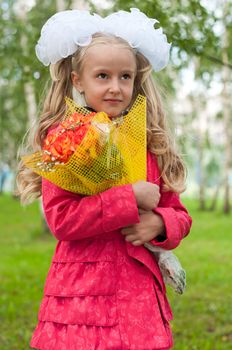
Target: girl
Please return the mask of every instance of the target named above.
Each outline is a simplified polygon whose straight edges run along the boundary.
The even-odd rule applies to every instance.
[[[189,232],[192,221],[177,195],[184,190],[185,173],[183,164],[176,152],[167,131],[165,117],[158,94],[152,80],[152,67],[156,71],[161,69],[168,63],[169,45],[161,31],[153,28],[154,20],[149,19],[137,9],[132,9],[130,13],[121,11],[104,18],[81,11],[67,11],[56,14],[44,25],[36,50],[38,58],[46,65],[50,65],[52,82],[32,145],[34,150],[42,147],[43,141],[48,131],[60,122],[65,113],[64,97],[77,98],[93,110],[106,112],[111,117],[122,115],[128,110],[139,93],[147,97],[147,181],[115,187],[94,196],[82,196],[66,191],[43,179],[41,184],[41,178],[21,164],[18,176],[18,185],[23,203],[42,194],[43,206],[47,222],[58,243],[46,281],[43,300],[40,308],[38,324],[31,341],[31,348],[47,350],[169,350],[173,344],[169,321],[173,318],[166,296],[165,286],[157,262],[151,252],[144,247],[144,242],[167,249],[174,249]]]

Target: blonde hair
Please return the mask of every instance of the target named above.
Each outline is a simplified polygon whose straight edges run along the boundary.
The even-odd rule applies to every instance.
[[[60,122],[64,116],[66,110],[66,106],[64,100],[65,95],[72,98],[72,86],[71,73],[73,70],[81,73],[84,63],[84,59],[88,48],[100,44],[107,44],[119,45],[130,50],[134,54],[137,66],[137,72],[134,84],[134,88],[131,105],[139,93],[147,97],[147,145],[149,150],[157,156],[158,164],[163,182],[163,187],[165,191],[170,190],[174,192],[183,192],[185,188],[185,181],[186,173],[184,165],[174,146],[174,142],[168,130],[165,113],[162,106],[161,99],[153,80],[152,73],[152,67],[146,58],[140,53],[131,48],[129,44],[123,39],[109,35],[98,33],[93,36],[92,41],[89,46],[78,49],[75,54],[64,59],[55,64],[50,66],[50,73],[52,81],[49,91],[45,99],[41,116],[37,123],[37,126],[30,129],[26,150],[31,152],[41,149],[48,130],[51,126]],[[25,204],[30,202],[41,195],[41,177],[26,167],[20,160],[17,178],[17,184],[18,188],[17,193],[21,198],[21,202]]]

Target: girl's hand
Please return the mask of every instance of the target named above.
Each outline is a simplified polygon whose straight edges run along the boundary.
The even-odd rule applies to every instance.
[[[140,223],[133,225],[127,227],[122,229],[121,232],[125,237],[125,240],[132,243],[133,245],[138,246],[142,245],[145,243],[150,241],[160,235],[164,235],[165,233],[165,226],[163,220],[161,216],[151,211],[141,211],[140,209]]]
[[[159,186],[150,182],[144,181],[139,181],[131,185],[133,189],[136,198],[137,204],[138,207],[145,210],[151,210],[157,207],[158,203],[159,203],[160,197]]]

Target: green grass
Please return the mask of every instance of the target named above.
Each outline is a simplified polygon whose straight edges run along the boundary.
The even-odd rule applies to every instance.
[[[232,300],[231,286],[232,257],[231,252],[232,224],[232,216],[225,216],[220,212],[199,212],[195,203],[185,201],[190,212],[193,218],[193,226],[190,234],[176,250],[176,252],[187,272],[187,289],[184,295],[178,296],[168,291],[170,302],[173,307],[174,317],[173,327],[175,343],[175,349],[179,350],[227,350],[232,349],[232,314],[231,310]]]
[[[39,303],[42,297],[44,280],[50,263],[55,244],[55,240],[48,234],[41,235],[41,221],[39,213],[38,203],[33,204],[25,209],[20,207],[19,202],[9,196],[0,196],[0,239],[1,255],[0,274],[1,278],[0,289],[0,350],[23,350],[30,349],[29,345],[29,341],[32,332],[35,326]]]
[[[192,231],[188,238],[184,240],[176,252],[187,272],[187,289],[184,295],[180,296],[168,289],[169,298],[173,309],[174,319],[172,326],[174,332],[175,350],[232,350],[232,314],[231,310],[232,302],[231,283],[232,260],[231,256],[232,216],[224,216],[219,212],[214,213],[197,211],[195,202],[188,201],[186,203],[194,220]],[[1,255],[0,274],[1,278],[0,289],[0,350],[30,350],[29,341],[33,330],[37,322],[37,314],[43,291],[44,281],[49,267],[56,242],[50,234],[41,234],[42,226],[37,202],[25,209],[21,207],[18,201],[8,196],[0,196],[0,239]]]

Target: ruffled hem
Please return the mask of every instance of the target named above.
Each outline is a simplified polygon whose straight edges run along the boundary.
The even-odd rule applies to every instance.
[[[74,325],[77,324],[81,325],[98,326],[113,326],[118,324],[117,315],[115,295],[111,296],[93,296],[71,297],[66,297],[44,296],[43,300],[40,307],[39,316],[39,320],[45,322],[45,321],[57,323]]]
[[[122,346],[119,328],[119,326],[109,327],[104,327],[80,325],[67,325],[50,322],[39,322],[30,343],[31,348],[41,350],[119,350],[126,349],[125,345]],[[155,349],[152,345],[149,349],[146,346],[146,350],[169,350],[171,347]],[[126,350],[138,350],[138,347],[131,347]]]
[[[110,327],[104,327],[80,325],[68,325],[51,322],[39,322],[33,335],[30,345],[33,349],[50,350],[122,350],[120,335],[118,326]]]

